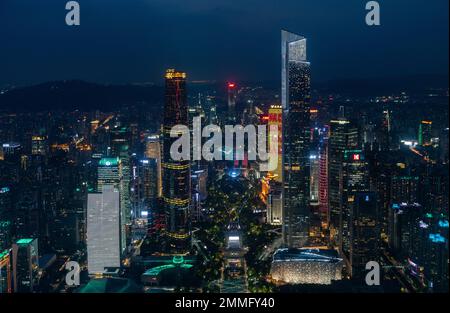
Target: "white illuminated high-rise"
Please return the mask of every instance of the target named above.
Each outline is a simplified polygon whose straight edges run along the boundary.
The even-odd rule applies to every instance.
[[[281,34],[282,68],[282,82],[281,93],[283,113],[282,122],[283,135],[282,139],[283,145],[282,149],[283,169],[282,179],[283,183],[283,192],[282,196],[283,202],[283,237],[285,246],[292,248],[302,248],[308,240],[310,210],[309,206],[310,190],[310,102],[311,95],[310,86],[310,64],[307,60],[306,47],[306,38],[283,30]]]
[[[88,193],[87,222],[87,241],[88,263],[88,270],[89,274],[100,274],[104,272],[105,268],[116,267],[120,267],[121,244],[120,237],[120,201],[119,190],[112,185],[103,185],[100,193]]]

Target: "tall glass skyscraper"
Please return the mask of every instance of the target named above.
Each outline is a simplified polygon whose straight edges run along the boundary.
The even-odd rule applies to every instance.
[[[376,193],[372,192],[359,192],[355,194],[353,207],[350,218],[352,222],[350,226],[350,252],[351,276],[356,279],[363,279],[367,273],[365,266],[370,261],[378,261],[380,253],[380,239],[381,235],[378,220],[378,210]]]
[[[282,51],[282,96],[283,118],[283,164],[284,168],[283,177],[283,232],[284,244],[289,247],[302,247],[308,239],[309,217],[309,179],[310,119],[310,65],[306,57],[306,38],[286,31],[281,31],[282,41],[281,47]]]
[[[342,165],[343,167],[344,150],[358,149],[358,129],[348,120],[341,116],[339,119],[334,119],[330,121],[330,136],[328,142],[328,184],[329,216],[330,238],[333,243],[340,245],[342,232],[340,226],[343,190],[343,172]]]
[[[120,242],[121,234],[120,201],[119,190],[112,185],[103,185],[101,193],[89,193],[87,205],[87,240],[88,270],[89,274],[100,274],[104,272],[105,268],[110,267],[120,268],[121,254],[121,244]]]
[[[38,250],[38,239],[28,238],[24,238],[16,241],[12,246],[13,281],[14,291],[16,293],[27,293],[35,291],[38,284],[39,267],[38,262],[39,255]]]
[[[97,191],[102,192],[104,186],[111,185],[118,189],[120,196],[120,234],[120,246],[123,253],[126,248],[127,244],[127,235],[126,226],[129,222],[130,211],[129,185],[124,180],[124,164],[119,157],[109,157],[100,159],[98,166],[98,170]],[[125,171],[127,170],[125,166]]]
[[[170,132],[172,127],[179,124],[188,126],[188,108],[186,86],[186,73],[178,72],[173,69],[166,70],[165,81],[165,99],[163,129],[163,162],[162,166],[163,176],[163,194],[164,206],[166,217],[166,231],[169,249],[175,252],[183,252],[187,246],[187,241],[189,237],[189,229],[188,218],[191,193],[190,188],[190,160],[173,160],[170,154],[170,147],[177,138],[170,138]]]
[[[350,234],[351,227],[355,225],[352,219],[353,211],[357,209],[355,206],[355,197],[358,192],[369,192],[369,177],[368,164],[362,151],[363,150],[354,149],[356,150],[345,150],[343,155],[342,170],[340,175],[342,180],[341,185],[341,195],[339,215],[339,249],[343,254],[345,259],[349,257],[352,241]]]

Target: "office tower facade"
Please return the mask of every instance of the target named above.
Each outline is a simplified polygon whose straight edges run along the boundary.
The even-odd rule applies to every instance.
[[[343,117],[338,118],[340,119],[330,120],[330,133],[328,141],[328,188],[329,210],[329,216],[330,238],[332,242],[337,243],[339,242],[339,235],[340,217],[342,194],[342,165],[345,150],[357,149],[358,145],[358,129],[348,120]]]
[[[8,155],[9,156],[15,156],[19,155],[22,149],[22,148],[21,144],[14,142],[6,142],[8,143],[3,143],[2,146],[3,158],[6,159]]]
[[[13,281],[13,289],[15,293],[29,293],[35,291],[38,280],[38,269],[39,271],[38,260],[39,256],[38,251],[38,239],[24,238],[16,241],[12,246]]]
[[[89,274],[102,274],[106,268],[119,268],[121,259],[121,240],[120,201],[119,190],[112,185],[103,185],[100,193],[88,193],[87,220],[87,240],[88,270]]]
[[[146,147],[145,154],[146,158],[153,159],[157,160],[157,183],[158,197],[162,197],[162,168],[161,147],[160,136],[156,134],[152,134],[147,137]]]
[[[139,218],[143,217],[155,208],[158,196],[158,160],[150,158],[151,159],[145,159],[139,160],[139,163],[137,167],[138,185],[134,188],[137,188],[136,192],[138,193],[139,203],[136,209],[136,217]]]
[[[11,239],[12,235],[11,233],[12,229],[13,205],[13,200],[10,188],[8,187],[0,187],[0,252],[11,247]]]
[[[267,222],[272,225],[282,225],[283,220],[282,213],[282,183],[272,179],[269,183],[269,193],[267,199]]]
[[[110,131],[111,147],[111,154],[115,157],[119,157],[120,161],[120,169],[121,175],[120,188],[119,188],[121,200],[122,223],[125,225],[131,224],[131,199],[130,194],[131,172],[131,158],[130,154],[131,132],[127,127],[122,126],[121,122],[117,121],[114,129]]]
[[[34,135],[36,136],[32,136],[31,147],[32,156],[33,155],[39,155],[43,156],[47,154],[48,152],[48,147],[47,138],[46,136],[38,135]]]
[[[427,209],[416,203],[411,204],[407,203],[394,203],[391,208],[389,244],[394,250],[398,259],[402,260],[406,267],[406,271],[423,285],[427,287],[430,291],[443,292],[448,292],[448,253],[449,227],[448,216],[441,213],[429,213]]]
[[[418,144],[422,146],[429,146],[433,143],[431,142],[432,136],[432,121],[426,120],[422,120],[419,125],[418,140]]]
[[[206,95],[206,104],[207,118],[208,124],[212,124],[217,125],[219,121],[218,122],[218,118],[217,109],[216,100],[215,96],[208,95],[207,97]]]
[[[112,158],[101,158],[99,161],[97,171],[98,174],[97,179],[97,191],[100,192],[103,190],[103,185],[114,185],[119,189],[121,178],[122,180],[122,166],[120,158],[116,157]]]
[[[322,220],[326,228],[328,228],[329,220],[329,211],[328,188],[328,143],[329,129],[327,125],[323,128],[322,137],[322,141],[320,146],[319,155],[319,211],[322,217]]]
[[[163,162],[162,166],[163,176],[163,194],[164,208],[167,220],[166,225],[166,233],[170,249],[176,251],[182,251],[186,249],[189,236],[189,207],[191,195],[190,180],[190,160],[173,160],[170,154],[170,149],[173,142],[178,139],[170,137],[170,132],[173,126],[178,125],[189,125],[188,116],[188,110],[186,86],[186,73],[176,71],[172,69],[166,70],[165,81],[165,99],[163,125]]]
[[[415,255],[415,250],[414,246],[416,245],[414,233],[416,232],[415,228],[419,226],[419,222],[424,213],[424,208],[419,204],[405,202],[401,203],[393,202],[389,209],[389,228],[388,237],[390,246],[399,256],[404,257]]]
[[[10,250],[6,249],[1,252],[0,253],[0,294],[3,293],[11,293],[12,291],[12,276],[11,271]]]
[[[392,175],[391,180],[391,184],[390,197],[391,203],[413,203],[418,202],[419,190],[419,176],[409,173],[404,172],[399,175]]]
[[[277,182],[281,183],[282,181],[283,170],[282,147],[282,115],[283,113],[281,105],[271,105],[268,111],[268,124],[269,130],[271,125],[277,126],[278,130],[278,134],[277,138],[273,138],[268,132],[269,142],[269,148],[273,140],[277,140],[278,144],[278,158],[276,161],[276,164],[273,164],[276,160],[269,159],[269,168],[276,168],[270,173],[274,176],[272,179]]]
[[[351,211],[350,220],[351,218],[350,233],[350,254],[351,276],[356,279],[364,279],[367,272],[365,267],[368,262],[373,261],[378,262],[380,257],[380,241],[381,237],[378,213],[377,200],[376,193],[372,192],[359,192],[355,194],[353,207]]]
[[[130,214],[127,210],[130,210],[130,203],[129,190],[126,190],[130,185],[125,183],[123,178],[124,166],[121,159],[118,157],[107,157],[99,159],[98,168],[97,192],[102,192],[104,186],[111,185],[118,189],[120,195],[121,235],[120,237],[121,243],[120,247],[122,252],[126,249],[127,243],[127,223],[129,222],[128,218]]]
[[[344,150],[341,175],[342,179],[341,199],[339,213],[339,248],[346,258],[348,258],[352,241],[350,231],[351,233],[351,226],[355,223],[352,219],[353,210],[356,208],[355,205],[356,195],[361,192],[369,192],[369,179],[368,164],[362,151],[363,150]]]
[[[315,150],[317,151],[312,151],[310,155],[310,205],[314,206],[318,206],[319,204],[319,191],[320,169],[320,158],[319,151]]]
[[[393,147],[393,140],[392,119],[392,111],[388,109],[382,111],[382,118],[380,130],[380,150],[385,151],[390,151]]]
[[[306,57],[306,38],[286,31],[282,31],[282,96],[283,118],[283,165],[284,169],[283,178],[283,234],[284,244],[289,247],[300,248],[305,244],[308,238],[309,218],[309,164],[310,120],[309,112],[310,108],[310,65]]]

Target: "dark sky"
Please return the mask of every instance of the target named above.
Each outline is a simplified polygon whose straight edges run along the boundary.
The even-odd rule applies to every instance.
[[[311,62],[313,79],[320,81],[338,78],[401,76],[420,74],[448,74],[448,0],[381,0],[381,27],[370,27],[365,24],[365,0],[79,0],[81,8],[81,26],[71,28],[65,24],[65,0],[0,0],[0,84],[28,84],[61,79],[82,79],[95,82],[123,83],[130,82],[162,82],[162,75],[166,67],[174,67],[187,71],[191,80],[278,80],[280,75],[280,29],[285,28],[308,38],[308,56]]]

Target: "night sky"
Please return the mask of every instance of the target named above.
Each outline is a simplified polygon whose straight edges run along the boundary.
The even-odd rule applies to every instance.
[[[448,0],[381,0],[381,26],[371,28],[365,24],[365,0],[128,0],[79,0],[81,8],[81,26],[70,27],[65,24],[65,0],[0,0],[0,84],[31,84],[60,79],[77,79],[105,83],[152,82],[161,83],[164,69],[174,67],[187,71],[190,80],[236,80],[267,81],[280,80],[280,30],[284,28],[308,38],[308,57],[311,62],[313,79],[323,81],[339,78],[360,78],[403,76],[422,74],[448,74]]]

